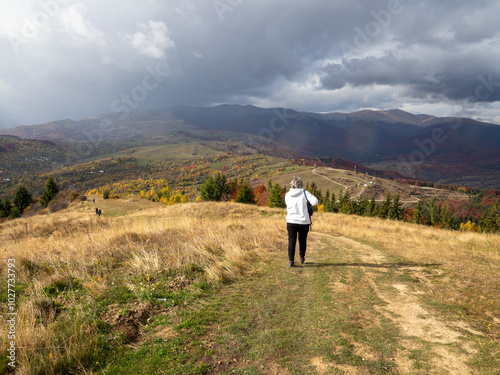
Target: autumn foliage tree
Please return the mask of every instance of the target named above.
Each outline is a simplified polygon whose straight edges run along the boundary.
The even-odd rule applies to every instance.
[[[268,192],[266,188],[263,184],[260,184],[254,189],[255,197],[257,205],[262,206],[266,206],[268,202]]]

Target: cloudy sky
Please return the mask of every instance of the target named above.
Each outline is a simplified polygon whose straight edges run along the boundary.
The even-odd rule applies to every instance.
[[[365,108],[380,109],[398,108],[414,113],[424,113],[441,116],[466,116],[500,124],[500,1],[493,0],[257,0],[2,0],[0,7],[0,126],[41,123],[65,118],[78,119],[104,113],[164,107],[177,104],[210,106],[222,103],[249,104],[265,107],[282,107],[321,112],[335,111],[350,112]]]

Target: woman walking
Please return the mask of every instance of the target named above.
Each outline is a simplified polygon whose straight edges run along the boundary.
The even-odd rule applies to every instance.
[[[318,204],[318,199],[303,188],[303,183],[301,177],[293,177],[290,183],[290,191],[286,193],[285,200],[287,207],[287,216],[286,216],[288,236],[288,245],[289,267],[293,267],[294,263],[296,242],[298,236],[299,244],[299,249],[300,263],[303,264],[305,260],[307,235],[311,224],[311,219],[308,212],[307,203],[308,202],[313,206]]]

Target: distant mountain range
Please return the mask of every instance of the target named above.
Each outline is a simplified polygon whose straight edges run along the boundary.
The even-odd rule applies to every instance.
[[[47,140],[58,142],[120,143],[124,148],[134,146],[184,142],[203,139],[227,141],[239,141],[256,148],[278,147],[291,153],[316,157],[330,157],[347,159],[375,168],[393,170],[413,177],[447,183],[467,184],[476,187],[500,187],[500,126],[463,118],[444,118],[428,115],[416,115],[399,110],[378,111],[366,110],[350,113],[313,113],[281,108],[261,108],[249,105],[222,105],[215,107],[197,107],[179,106],[147,111],[135,111],[125,117],[123,113],[106,114],[76,121],[64,120],[43,124],[1,130],[0,135],[14,135],[22,138]]]

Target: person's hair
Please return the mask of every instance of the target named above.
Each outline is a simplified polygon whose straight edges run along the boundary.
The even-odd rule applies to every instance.
[[[294,176],[291,181],[290,183],[290,187],[293,188],[303,188],[303,182],[301,178],[299,177]]]

